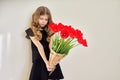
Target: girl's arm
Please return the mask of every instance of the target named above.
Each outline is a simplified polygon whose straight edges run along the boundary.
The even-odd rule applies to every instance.
[[[49,48],[51,52],[52,46],[52,37],[51,35],[50,43],[49,44]]]
[[[42,45],[35,37],[31,37],[30,35],[30,38],[37,48],[42,58],[46,65],[47,63],[48,65],[48,61],[45,55],[45,53]]]
[[[52,49],[52,37],[54,36],[51,36],[49,46],[50,51],[51,55],[53,51],[54,52]]]

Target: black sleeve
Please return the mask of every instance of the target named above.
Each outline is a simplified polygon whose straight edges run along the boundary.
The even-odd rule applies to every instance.
[[[29,36],[33,37],[34,35],[34,34],[31,28],[27,28],[29,29],[25,30],[26,34],[26,38],[29,39],[31,38]]]

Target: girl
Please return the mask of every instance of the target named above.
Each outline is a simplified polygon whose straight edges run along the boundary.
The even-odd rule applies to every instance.
[[[49,63],[48,59],[49,61],[50,47],[50,39],[53,34],[48,27],[48,25],[51,21],[52,23],[52,19],[50,11],[47,7],[43,6],[39,6],[41,7],[38,7],[34,13],[33,12],[31,24],[30,28],[24,31],[27,33],[26,38],[30,39],[31,40],[32,56],[32,61],[33,63],[30,75],[29,80],[56,80],[63,79],[63,75],[60,67],[59,64],[57,64],[55,69],[53,73],[49,76],[49,72],[52,70],[53,70],[49,64]]]

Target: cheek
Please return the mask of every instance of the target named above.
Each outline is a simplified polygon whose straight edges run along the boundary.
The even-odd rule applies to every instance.
[[[41,21],[42,20],[38,19],[38,22],[41,23]]]
[[[49,21],[45,21],[46,25],[48,22]]]
[[[42,21],[40,20],[38,22],[40,26],[42,23]]]

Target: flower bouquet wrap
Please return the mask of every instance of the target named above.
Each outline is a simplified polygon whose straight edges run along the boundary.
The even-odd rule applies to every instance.
[[[87,47],[87,43],[86,39],[83,38],[83,34],[80,30],[76,29],[75,29],[71,26],[61,24],[63,23],[59,23],[57,24],[52,22],[52,23],[49,24],[49,29],[55,33],[52,37],[51,51],[49,61],[51,66],[54,67],[56,66],[54,65],[57,65],[60,61],[62,59],[67,55],[68,55],[69,51],[74,47],[80,44],[86,47]]]

